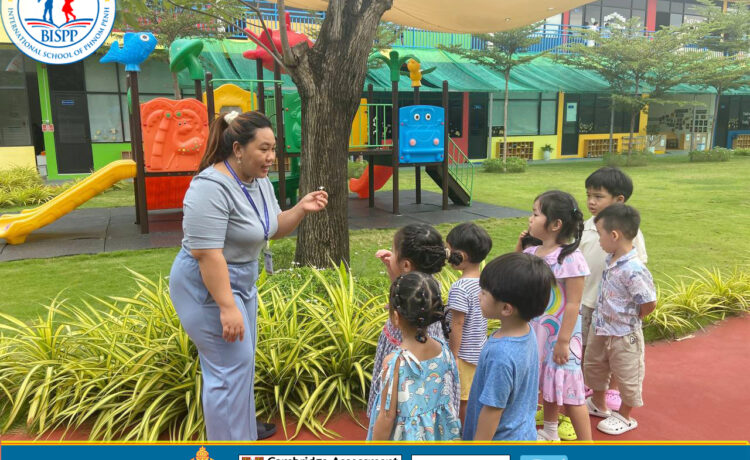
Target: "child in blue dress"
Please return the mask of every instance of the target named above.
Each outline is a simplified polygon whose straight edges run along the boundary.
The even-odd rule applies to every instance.
[[[428,326],[434,323],[441,323],[446,337],[449,333],[445,319],[445,312],[438,282],[429,275],[418,272],[411,272],[400,276],[392,284],[390,290],[389,313],[391,322],[401,333],[403,338],[400,347],[385,357],[380,375],[382,390],[377,396],[372,408],[367,440],[396,440],[415,441],[460,440],[461,428],[459,417],[459,402],[452,387],[459,378],[454,356],[449,347],[444,341],[435,339],[428,334]]]

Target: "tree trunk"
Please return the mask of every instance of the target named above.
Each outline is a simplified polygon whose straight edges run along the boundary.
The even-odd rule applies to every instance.
[[[504,140],[503,157],[503,172],[506,172],[506,164],[508,148],[508,144],[507,137],[509,128],[508,115],[509,91],[509,85],[510,69],[505,70],[505,83],[504,106],[504,125],[503,136]]]
[[[631,115],[629,135],[628,158],[631,156],[633,148],[633,139],[634,135],[635,119],[639,111],[640,110],[635,109],[631,109]],[[640,81],[639,77],[636,77],[635,82],[635,93],[634,97],[636,101],[640,96],[639,92],[640,86]],[[637,108],[637,102],[636,105]]]
[[[717,93],[714,105],[712,120],[712,127],[710,135],[706,142],[706,150],[710,150],[713,146],[716,134],[718,114],[721,96],[724,90],[721,89],[717,89]],[[728,144],[727,148],[732,148]]]
[[[349,261],[348,194],[347,176],[348,146],[352,123],[362,94],[367,68],[367,59],[382,14],[391,7],[392,0],[363,0],[357,1],[331,0],[317,40],[311,49],[305,49],[304,44],[291,50],[297,62],[289,68],[289,73],[298,89],[301,100],[301,119],[300,197],[324,185],[330,196],[327,210],[307,215],[300,224],[296,244],[295,263],[323,267]]]
[[[614,99],[612,96],[611,101],[611,110],[610,119],[609,140],[608,153],[612,154],[614,153],[613,144],[614,121],[615,119],[615,106]]]
[[[181,99],[181,92],[179,86],[179,82],[178,77],[176,73],[171,73],[173,85],[173,91],[175,99]]]

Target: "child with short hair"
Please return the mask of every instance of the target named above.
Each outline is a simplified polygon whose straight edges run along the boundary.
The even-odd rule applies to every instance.
[[[492,241],[486,230],[470,222],[457,225],[449,232],[446,238],[447,247],[450,253],[448,261],[453,268],[462,272],[461,277],[451,285],[448,296],[447,319],[452,333],[449,342],[451,350],[456,358],[460,375],[461,395],[461,404],[460,417],[464,420],[469,393],[481,350],[487,339],[487,319],[483,316],[479,303],[479,291],[480,264],[488,255],[492,247]]]
[[[487,264],[480,276],[480,304],[483,315],[487,318],[501,320],[502,326],[490,336],[481,352],[471,389],[468,403],[463,436],[463,440],[496,440],[531,441],[537,439],[534,418],[537,402],[537,391],[539,380],[539,360],[536,337],[529,321],[543,313],[548,303],[552,288],[556,283],[554,275],[546,263],[540,258],[520,253],[510,253],[499,257]]]
[[[656,293],[651,274],[639,258],[633,244],[634,239],[638,233],[640,218],[638,211],[624,204],[612,204],[597,214],[595,221],[602,249],[609,254],[603,274],[601,288],[593,319],[592,332],[589,336],[584,365],[585,377],[594,394],[585,401],[590,415],[606,418],[596,426],[602,432],[613,435],[619,435],[636,428],[638,424],[630,415],[633,408],[642,406],[642,386],[645,369],[642,319],[655,309]],[[605,404],[605,392],[612,376],[618,379],[622,401],[619,411],[610,411]]]
[[[403,338],[400,346],[386,356],[378,379],[382,381],[383,390],[377,395],[371,412],[367,440],[395,440],[420,441],[460,440],[461,423],[458,417],[458,401],[454,399],[453,384],[458,378],[458,372],[453,355],[445,342],[431,337],[427,331],[429,324],[440,324],[447,337],[448,333],[439,283],[429,275],[416,271],[399,276],[390,287],[389,316],[392,323],[400,331]]]
[[[521,239],[528,234],[542,241],[541,245],[528,247],[523,252],[541,257],[550,267],[555,276],[557,283],[544,314],[531,323],[536,335],[540,360],[540,389],[542,393],[544,426],[538,433],[538,440],[560,441],[558,407],[563,405],[574,429],[574,433],[564,433],[567,439],[591,440],[591,428],[585,404],[585,393],[581,363],[582,344],[579,311],[584,279],[590,272],[578,247],[583,229],[583,217],[574,198],[570,194],[555,189],[539,195],[534,201],[532,214],[529,220],[529,228],[520,235],[517,250],[521,248]]]
[[[584,350],[584,356],[593,313],[596,305],[607,255],[599,244],[599,237],[594,220],[601,211],[613,204],[627,202],[633,191],[633,184],[631,179],[620,169],[612,167],[602,167],[588,176],[585,182],[588,209],[591,214],[590,218],[584,222],[584,231],[581,239],[580,248],[589,268],[591,273],[585,280],[581,306],[582,334]],[[606,393],[607,407],[613,410],[618,410],[621,402],[616,380],[612,379],[610,386]],[[647,255],[643,233],[639,230],[632,242],[643,265],[647,263]]]
[[[414,271],[420,272],[430,275],[440,272],[445,264],[447,256],[442,236],[435,228],[427,224],[410,224],[398,230],[394,236],[391,250],[380,250],[374,255],[381,260],[385,266],[391,281],[397,279],[400,275]],[[385,324],[378,340],[372,375],[372,382],[368,399],[368,415],[371,411],[376,397],[380,391],[380,381],[377,377],[382,367],[385,356],[394,351],[401,345],[402,336],[400,330],[394,326],[389,317]],[[429,328],[428,332],[433,337],[444,339],[443,332],[438,323],[433,323]],[[460,393],[459,383],[457,378],[454,390],[455,396],[458,401]]]

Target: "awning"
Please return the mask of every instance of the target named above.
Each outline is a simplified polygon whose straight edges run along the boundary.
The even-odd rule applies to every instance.
[[[412,27],[439,32],[464,33],[485,33],[512,29],[539,21],[590,2],[586,0],[466,0],[459,2],[452,0],[393,0],[393,7],[383,15],[382,20]],[[285,4],[292,7],[325,12],[329,3],[324,0],[287,0]]]

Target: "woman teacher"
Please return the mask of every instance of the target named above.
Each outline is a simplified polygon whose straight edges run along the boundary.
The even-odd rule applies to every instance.
[[[282,213],[267,175],[275,159],[276,140],[270,121],[263,114],[256,112],[232,112],[215,120],[210,127],[207,149],[200,165],[200,172],[194,177],[184,198],[183,241],[170,273],[170,293],[176,311],[184,328],[198,349],[203,378],[202,402],[208,440],[256,440],[258,436],[253,386],[257,329],[257,293],[255,285],[258,273],[258,257],[270,239],[281,238],[294,230],[307,213],[320,211],[327,206],[327,193],[321,190],[307,194],[291,209]]]

